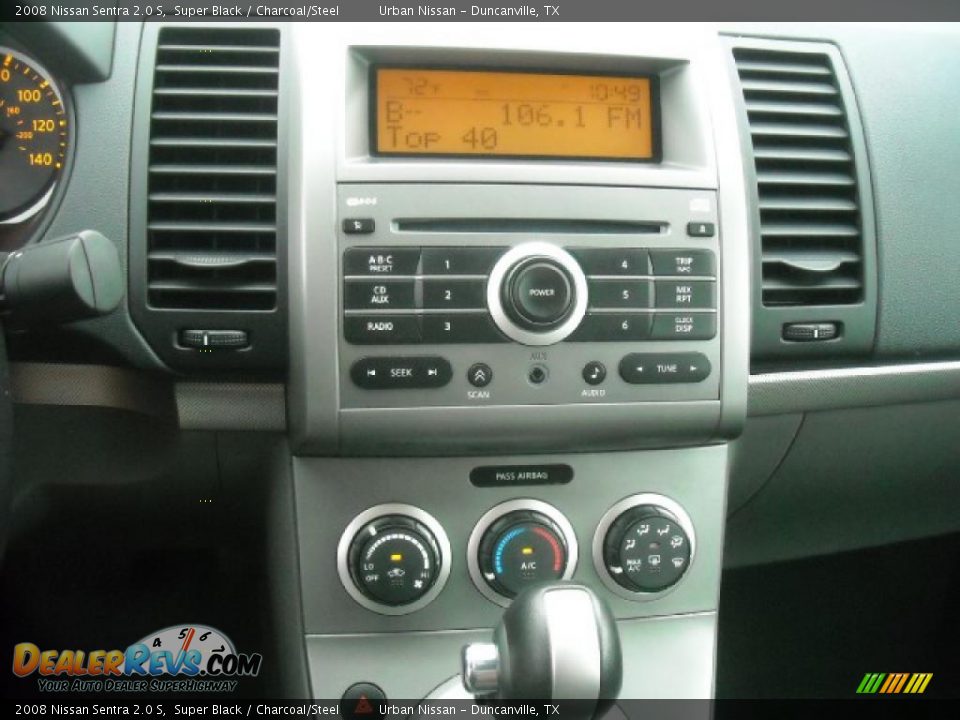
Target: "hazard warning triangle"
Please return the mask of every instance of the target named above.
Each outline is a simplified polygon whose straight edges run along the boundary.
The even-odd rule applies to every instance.
[[[369,714],[373,712],[373,708],[366,695],[361,695],[359,698],[354,710],[354,714]]]

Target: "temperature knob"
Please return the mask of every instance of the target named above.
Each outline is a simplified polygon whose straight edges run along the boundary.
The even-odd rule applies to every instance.
[[[569,563],[568,540],[556,521],[545,514],[534,510],[518,510],[506,513],[490,525],[479,542],[478,563],[483,579],[496,594],[508,598],[513,598],[522,590],[533,584],[564,578]]]
[[[348,561],[352,581],[363,595],[377,603],[389,606],[405,606],[420,600],[431,590],[440,575],[442,556],[437,540],[428,527],[411,517],[400,515],[386,515],[370,521],[357,532],[349,546]]]
[[[691,540],[677,516],[665,508],[657,505],[640,505],[627,510],[614,520],[606,534],[603,545],[603,560],[610,577],[621,587],[631,592],[646,593],[660,592],[677,583],[686,571],[691,557]]]

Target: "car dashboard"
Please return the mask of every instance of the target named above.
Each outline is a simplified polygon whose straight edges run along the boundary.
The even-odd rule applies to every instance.
[[[722,586],[727,574],[957,533],[956,416],[960,394],[960,330],[954,272],[960,262],[956,122],[958,47],[955,28],[827,25],[599,24],[588,33],[568,23],[533,33],[526,24],[153,22],[13,23],[0,28],[0,226],[15,472],[7,559],[17,579],[17,552],[33,541],[46,506],[60,519],[112,510],[156,520],[179,509],[202,524],[212,515],[222,551],[255,526],[257,590],[276,695],[337,699],[362,682],[389,698],[426,699],[457,683],[461,645],[488,640],[514,596],[543,581],[582,583],[604,600],[617,624],[623,656],[623,698],[707,698],[749,691],[725,671]]]

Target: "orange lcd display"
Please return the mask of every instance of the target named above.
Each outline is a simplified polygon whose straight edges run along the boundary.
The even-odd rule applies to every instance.
[[[376,155],[513,157],[657,161],[655,86],[651,77],[641,77],[397,68],[376,68],[375,72],[375,115],[373,131]]]

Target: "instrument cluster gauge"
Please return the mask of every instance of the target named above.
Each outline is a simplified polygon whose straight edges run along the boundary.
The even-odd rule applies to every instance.
[[[63,94],[50,74],[37,63],[19,52],[0,46],[0,226],[10,226],[24,223],[34,217],[48,204],[63,173],[68,155],[71,126]]]

